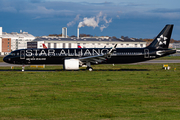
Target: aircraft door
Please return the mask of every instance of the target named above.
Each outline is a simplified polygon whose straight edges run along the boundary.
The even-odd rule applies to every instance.
[[[149,49],[144,49],[144,58],[149,58]]]
[[[20,59],[25,59],[25,50],[21,50],[20,53]]]

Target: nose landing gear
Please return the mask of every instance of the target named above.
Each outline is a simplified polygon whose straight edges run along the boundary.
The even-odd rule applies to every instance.
[[[25,66],[23,63],[22,68],[22,72],[24,72]]]

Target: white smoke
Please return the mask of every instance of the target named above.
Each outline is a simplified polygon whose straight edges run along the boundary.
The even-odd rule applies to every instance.
[[[97,23],[99,23],[100,19],[100,17],[103,15],[102,12],[101,10],[97,16],[96,15]]]
[[[106,24],[108,24],[112,22],[112,17],[110,20],[109,18],[109,22],[106,18],[107,16],[106,14],[103,18],[103,20],[104,20]]]
[[[86,26],[95,28],[98,27],[98,26],[100,19],[101,15],[102,17],[102,12],[101,12],[95,17],[93,17],[89,18],[85,17],[82,22],[79,23],[78,28],[80,28]]]
[[[76,15],[76,19],[75,17],[74,20],[68,23],[67,22],[67,27],[72,26],[77,22],[75,21],[78,21],[80,17],[80,14]]]
[[[94,30],[96,27],[99,27],[99,23],[102,21],[106,22],[104,23],[106,24],[101,25],[100,29],[101,31],[102,32],[104,28],[106,28],[110,25],[108,24],[112,22],[112,18],[108,20],[106,19],[107,15],[104,15],[104,17],[102,12],[98,12],[100,13],[95,17],[93,17],[89,18],[85,17],[82,22],[79,22],[78,28],[85,27],[85,26],[92,27],[93,27]]]
[[[86,26],[95,28],[98,27],[98,21],[95,20],[95,17],[89,18],[85,17],[87,18],[84,18],[82,22],[79,23],[78,28],[80,28]]]
[[[106,28],[110,25],[108,24],[112,22],[112,18],[108,20],[106,19],[107,15],[106,14],[103,18],[103,19],[105,22],[105,24],[101,25],[100,29],[101,31],[101,32]]]
[[[104,28],[108,28],[104,25],[101,25],[100,29],[101,31],[102,32]]]

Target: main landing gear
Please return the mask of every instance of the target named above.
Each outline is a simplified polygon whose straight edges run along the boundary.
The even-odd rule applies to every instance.
[[[93,68],[91,67],[87,67],[86,70],[93,71]]]
[[[93,67],[92,69],[90,62],[88,62],[86,64],[87,66],[86,70],[93,71]]]

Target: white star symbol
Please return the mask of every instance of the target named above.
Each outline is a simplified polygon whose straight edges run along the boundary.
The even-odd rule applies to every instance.
[[[159,43],[159,45],[166,45],[167,42],[165,41],[169,38],[163,36],[162,34],[159,39],[158,37],[157,39]]]

